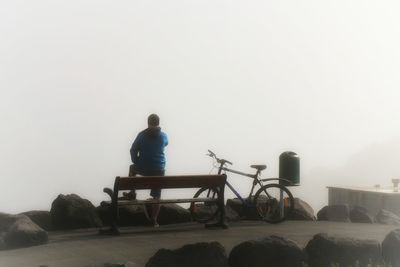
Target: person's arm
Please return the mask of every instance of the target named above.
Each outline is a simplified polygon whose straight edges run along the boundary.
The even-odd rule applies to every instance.
[[[169,142],[167,135],[164,133],[164,146],[167,146]]]
[[[134,141],[131,147],[130,151],[131,159],[134,164],[137,164],[138,158],[138,154],[140,150],[140,145],[139,147],[140,141],[139,142],[140,136],[140,134],[139,134]]]

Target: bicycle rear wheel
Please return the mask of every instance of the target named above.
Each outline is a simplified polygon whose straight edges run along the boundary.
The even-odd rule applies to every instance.
[[[198,201],[191,202],[190,206],[190,210],[192,218],[196,221],[200,223],[206,223],[212,220],[216,217],[219,212],[219,208],[217,203],[213,202],[201,201],[201,199],[209,199],[209,198],[217,200],[219,193],[217,190],[208,188],[200,188],[196,193],[193,198],[198,198]]]
[[[262,220],[271,223],[279,223],[287,219],[289,215],[293,210],[294,206],[294,202],[293,197],[291,193],[285,186],[278,184],[269,184],[260,188],[256,193],[254,197],[254,203],[256,207],[258,213]]]

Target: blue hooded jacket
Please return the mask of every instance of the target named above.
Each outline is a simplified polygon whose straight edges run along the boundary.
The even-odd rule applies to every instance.
[[[160,130],[162,129],[158,127],[154,128],[148,128],[140,132],[137,136],[131,147],[130,152],[132,161],[135,165],[138,170],[143,171],[156,171],[165,169],[166,160],[164,152],[164,148],[168,145],[168,139],[166,134]]]

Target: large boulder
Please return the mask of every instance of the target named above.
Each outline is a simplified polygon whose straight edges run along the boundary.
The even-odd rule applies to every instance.
[[[349,219],[350,214],[350,210],[348,205],[344,204],[339,204],[341,205],[332,205],[328,206],[327,211],[327,215],[328,221],[346,222],[350,222],[350,217]]]
[[[48,235],[46,231],[45,231],[37,225],[28,217],[24,215],[12,215],[1,213],[0,216],[0,249],[6,249],[13,248],[24,247],[43,244],[48,241]]]
[[[36,224],[43,229],[47,231],[51,231],[53,229],[52,225],[52,221],[50,212],[48,211],[32,210],[34,211],[30,211],[21,213],[22,215],[26,215],[27,216]]]
[[[400,229],[396,229],[392,231],[385,237],[385,238],[382,243],[382,252],[383,260],[387,263],[391,264],[391,266],[400,266],[400,252],[399,254],[400,248]]]
[[[191,216],[190,211],[176,204],[162,204],[160,208],[160,212],[158,218],[158,223],[161,224],[171,224],[189,222],[191,221]],[[150,208],[149,210],[148,208],[149,212],[150,214]]]
[[[351,222],[356,223],[374,223],[374,219],[368,214],[368,210],[366,208],[359,206],[355,206],[351,209],[350,214],[350,218]]]
[[[242,203],[239,198],[236,198],[232,199],[228,199],[226,203],[226,207],[236,212],[240,218],[244,216],[244,208]]]
[[[323,208],[318,211],[317,216],[317,220],[320,221],[327,221],[328,219],[327,213],[328,207],[329,206],[324,206]]]
[[[0,232],[0,250],[3,250],[7,248],[6,244],[4,240],[4,235],[5,237],[6,232]]]
[[[193,215],[200,219],[212,218],[213,219],[209,221],[209,223],[218,221],[219,219],[219,213],[215,214],[215,209],[217,208],[213,205],[214,206],[209,206],[202,204],[197,204],[196,202],[196,213]],[[234,210],[229,206],[225,206],[225,219],[227,222],[238,221],[240,220],[240,217],[235,210]],[[193,217],[192,220],[196,221],[196,217]]]
[[[255,220],[260,220],[260,217],[255,207],[251,206],[245,206],[240,199],[236,198],[232,199],[228,199],[226,203],[226,208],[231,210],[235,212],[237,215],[238,219]],[[261,194],[260,199],[264,198]],[[265,201],[267,201],[266,199],[265,197]]]
[[[342,204],[344,205],[331,205],[323,207],[317,214],[317,219],[320,221],[329,221],[346,222],[350,222],[350,210],[348,205]]]
[[[293,213],[289,214],[288,220],[299,220],[314,221],[316,220],[313,209],[308,203],[304,201],[299,198],[294,198],[294,207],[292,212]]]
[[[375,218],[375,222],[383,224],[394,225],[400,225],[400,217],[393,213],[389,211],[382,209],[381,209]]]
[[[148,225],[150,224],[149,220],[146,216],[144,210],[144,205],[131,205],[127,206],[123,206],[119,207],[119,211],[118,226],[135,226]],[[98,214],[102,221],[104,225],[110,225],[111,222],[110,205],[103,202],[100,206],[96,208]]]
[[[5,213],[0,213],[0,233],[8,231],[9,227],[19,218],[17,216]]]
[[[149,225],[151,220],[147,217],[151,215],[151,205],[128,205],[119,207],[119,212],[118,225],[123,226],[130,226]],[[160,207],[160,212],[158,218],[158,224],[169,224],[182,223],[191,221],[190,211],[178,205],[174,204],[162,204]],[[101,205],[96,208],[98,214],[102,221],[106,225],[110,225],[110,205],[105,203],[101,203]],[[147,211],[147,215],[146,216],[145,207]]]
[[[61,194],[53,201],[50,213],[51,215],[53,227],[56,229],[72,229],[102,227],[102,222],[97,213],[96,209],[90,201],[82,198],[75,194],[63,195]]]
[[[230,222],[235,221],[239,221],[240,219],[240,217],[238,213],[234,210],[228,206],[225,206],[225,217],[226,221]]]
[[[45,231],[37,225],[28,217],[24,215],[17,215],[17,220],[11,225],[7,231],[4,236],[4,242],[7,248],[12,248],[32,246],[47,243],[48,239],[48,235],[46,231]]]
[[[264,267],[266,266],[271,267],[302,267],[305,260],[305,255],[303,252],[294,242],[284,238],[272,235],[264,238],[263,239],[247,241],[240,244],[233,248],[229,256],[229,267]]]
[[[325,234],[317,234],[308,243],[305,249],[308,255],[308,263],[309,267],[331,267],[333,263],[343,267],[351,266],[355,266],[356,262],[358,262],[359,266],[367,266],[368,262],[376,263],[381,261],[381,246],[379,242],[375,240],[362,240],[344,237],[338,237]]]
[[[0,213],[0,250],[6,249],[7,247],[4,238],[11,225],[17,220],[17,218],[16,216],[4,213]]]
[[[150,258],[146,264],[145,267],[215,267],[228,267],[228,261],[226,253],[224,248],[217,242],[212,242],[210,243],[199,243],[186,245],[180,248],[175,250],[161,249],[156,252],[155,255]]]

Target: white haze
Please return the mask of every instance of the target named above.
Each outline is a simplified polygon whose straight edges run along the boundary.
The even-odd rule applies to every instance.
[[[209,173],[211,161],[204,155],[209,148],[233,162],[237,169],[251,172],[248,164],[267,163],[266,177],[277,177],[279,153],[289,150],[297,152],[301,158],[301,187],[294,189],[295,195],[305,199],[317,209],[327,202],[326,185],[339,184],[371,186],[375,184],[389,185],[392,177],[400,177],[399,155],[400,145],[400,49],[400,5],[398,1],[216,1],[212,0],[194,1],[126,1],[6,0],[0,3],[0,211],[13,213],[34,209],[49,210],[52,200],[59,194],[75,193],[97,204],[106,197],[101,188],[112,185],[115,175],[126,175],[130,164],[129,149],[136,134],[146,126],[146,115],[155,112],[161,116],[161,123],[169,138],[167,174]],[[232,175],[229,179],[246,194],[250,180]]]

